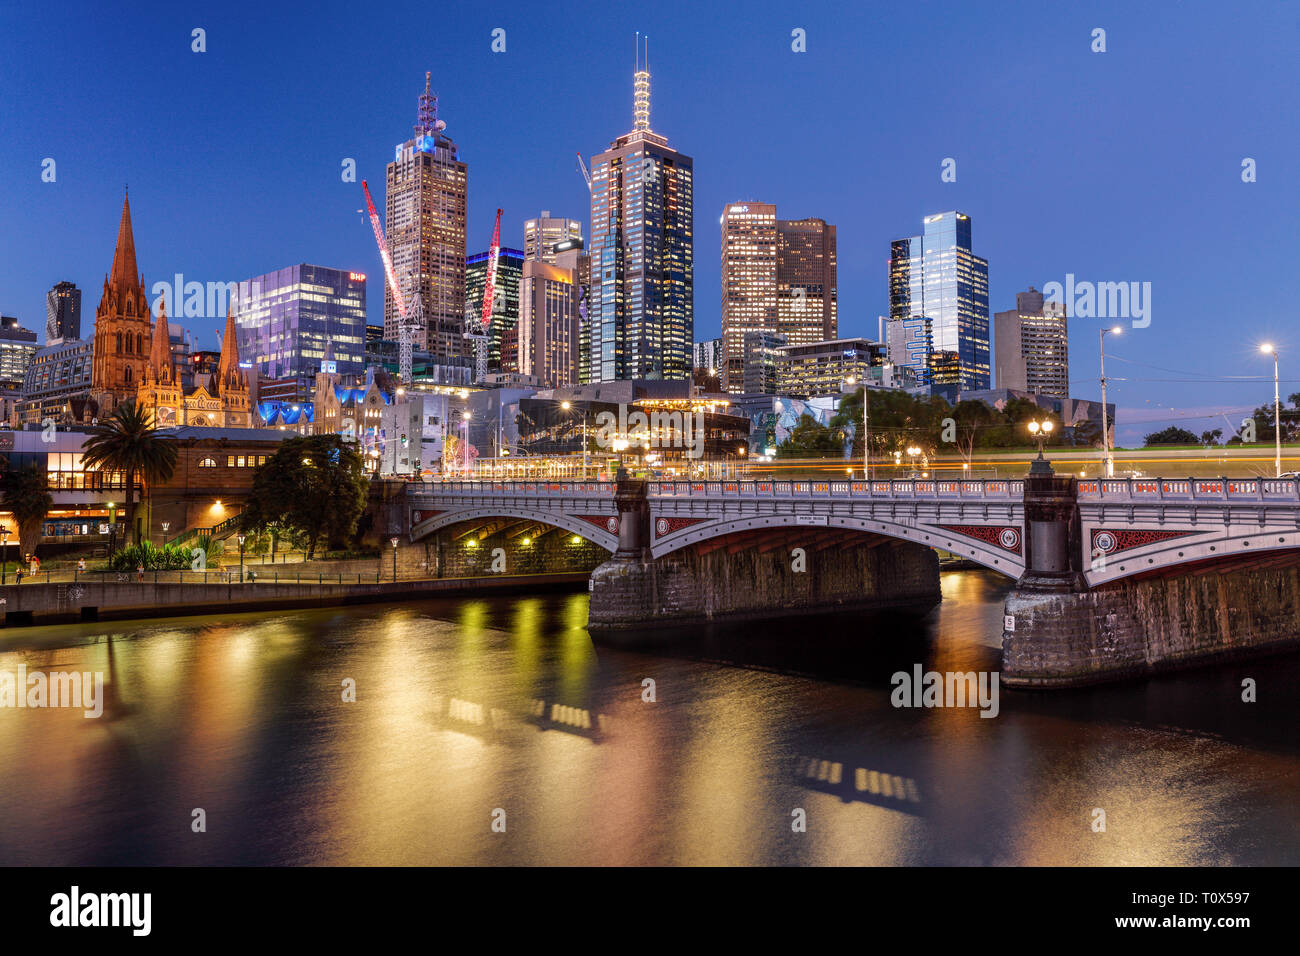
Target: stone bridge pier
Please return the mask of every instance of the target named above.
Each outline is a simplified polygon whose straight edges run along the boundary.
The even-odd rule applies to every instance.
[[[594,632],[626,632],[716,620],[736,620],[852,608],[907,608],[926,611],[940,601],[938,555],[932,548],[904,540],[830,525],[747,529],[719,536],[654,557],[651,550],[652,528],[647,482],[620,472],[614,497],[618,515],[618,549],[592,573],[588,629]]]
[[[1150,571],[1105,580],[1116,571],[1129,572],[1124,559],[1109,559],[1102,547],[1087,548],[1082,534],[1078,479],[1056,476],[1048,464],[1040,459],[1025,480],[1026,568],[1004,605],[1002,684],[1026,688],[1067,687],[1147,675],[1164,670],[1300,647],[1300,549],[1250,552],[1250,524],[1245,536],[1205,546],[1207,554],[1236,543],[1239,553],[1159,566],[1155,557],[1147,560]],[[1118,532],[1094,530],[1091,541],[1112,544]],[[1251,518],[1256,537],[1262,537],[1263,512]],[[1187,531],[1155,532],[1146,535],[1191,536]]]

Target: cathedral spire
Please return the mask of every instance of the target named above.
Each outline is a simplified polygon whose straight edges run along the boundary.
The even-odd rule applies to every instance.
[[[232,309],[228,307],[228,311],[218,368],[217,387],[221,392],[232,390],[240,391],[245,388],[239,366],[239,354],[237,345],[236,328]]]
[[[137,266],[129,202],[129,193],[124,199],[112,270],[109,281],[112,286],[121,294],[136,288],[140,282]]]
[[[172,384],[174,375],[170,344],[170,333],[165,308],[165,300],[160,300],[158,317],[154,327],[149,363],[145,372],[155,384]]]

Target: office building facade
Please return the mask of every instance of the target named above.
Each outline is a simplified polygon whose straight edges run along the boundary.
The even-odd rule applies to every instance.
[[[538,218],[526,220],[524,224],[524,256],[528,259],[532,259],[554,264],[557,253],[555,246],[572,241],[583,242],[582,225],[580,221],[556,217],[552,217],[549,210],[543,210]]]
[[[343,374],[356,374],[364,369],[366,329],[366,276],[361,273],[301,263],[240,282],[233,306],[239,353],[263,377],[276,379],[289,376],[313,374],[320,370],[327,348],[331,348],[335,370]]]
[[[38,349],[36,332],[23,328],[15,316],[0,316],[0,383],[10,383],[17,384],[23,382],[33,357]]]
[[[45,345],[53,345],[66,340],[79,340],[81,332],[81,292],[74,283],[66,281],[57,282],[47,293],[46,300],[47,316]]]
[[[488,371],[514,371],[517,360],[517,325],[519,317],[520,283],[526,256],[522,250],[503,247],[499,251],[492,311],[488,329]],[[467,326],[477,331],[481,327],[483,299],[485,294],[490,252],[482,252],[467,259],[465,277]]]
[[[931,385],[961,389],[987,389],[991,381],[988,298],[988,262],[972,253],[970,218],[963,213],[952,211],[925,217],[923,235],[892,241],[889,280],[891,322],[925,317],[931,321],[932,349],[953,356],[930,364]]]
[[[781,347],[776,350],[777,377],[779,394],[805,398],[828,395],[837,395],[861,387],[863,383],[882,379],[880,368],[888,362],[884,346],[865,338],[849,338]]]
[[[790,344],[783,335],[763,330],[745,332],[743,348],[743,375],[739,394],[777,394],[780,387],[779,370],[783,347]]]
[[[575,270],[529,259],[524,263],[520,299],[520,316],[518,324],[518,373],[535,377],[544,388],[576,384],[579,348],[579,325],[578,306],[580,287]]]
[[[793,345],[833,340],[838,336],[837,266],[836,227],[820,219],[777,220],[777,295],[778,311],[775,331]]]
[[[446,124],[437,118],[437,99],[430,89],[430,75],[426,73],[426,87],[419,99],[418,119],[411,139],[395,147],[395,158],[386,171],[385,228],[395,276],[408,300],[418,293],[423,313],[422,327],[413,337],[414,346],[438,357],[462,356],[470,352],[464,337],[466,247],[468,206],[468,167],[459,157],[456,145],[445,133]],[[384,337],[390,341],[401,342],[400,313],[385,277]]]
[[[994,320],[995,367],[997,388],[1018,390],[1064,399],[1069,397],[1068,335],[1066,308],[1062,303],[1045,302],[1042,293],[1031,286],[1028,291],[1016,294],[1016,309],[996,313]]]
[[[649,73],[638,65],[635,75],[634,129],[617,139],[591,162],[591,213],[590,217],[591,297],[587,379],[590,383],[637,379],[687,380],[690,376],[693,333],[693,163],[691,158],[669,147],[667,137],[651,131],[649,119]]]

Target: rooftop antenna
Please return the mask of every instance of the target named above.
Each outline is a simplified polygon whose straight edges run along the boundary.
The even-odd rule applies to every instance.
[[[649,130],[650,75],[641,62],[641,44],[639,30],[637,36],[637,67],[634,77],[634,126],[636,130]],[[646,58],[648,64],[648,36],[646,37]]]

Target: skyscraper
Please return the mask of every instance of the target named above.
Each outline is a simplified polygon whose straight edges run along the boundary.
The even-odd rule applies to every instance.
[[[418,288],[423,314],[423,328],[414,341],[415,349],[423,348],[439,358],[469,354],[464,337],[466,230],[468,207],[468,167],[458,156],[457,145],[444,133],[446,124],[437,118],[437,99],[430,89],[430,74],[426,73],[426,89],[419,99],[418,119],[412,139],[397,146],[394,161],[386,167],[385,228],[395,275],[409,300]],[[384,320],[386,339],[400,341],[399,314],[386,280]]]
[[[747,333],[764,332],[776,334],[778,319],[777,276],[777,257],[778,231],[775,205],[756,202],[729,204],[724,210],[721,222],[721,322],[724,359],[719,369],[723,390],[736,394],[744,392],[745,337]]]
[[[554,264],[556,255],[555,248],[557,244],[572,240],[582,241],[582,223],[576,220],[552,217],[549,210],[543,210],[538,218],[526,220],[524,226],[524,254],[526,259],[538,260]]]
[[[1031,286],[1028,291],[1016,294],[1016,309],[996,313],[994,331],[996,387],[1000,389],[1016,389],[1059,398],[1069,398],[1068,339],[1066,308],[1062,303],[1044,302],[1044,294]]]
[[[578,305],[580,288],[576,271],[531,259],[524,262],[520,298],[520,314],[518,326],[518,370],[521,374],[536,376],[546,388],[576,383],[578,351]]]
[[[931,365],[931,386],[965,390],[986,389],[990,386],[988,287],[988,263],[971,252],[971,218],[959,212],[952,211],[925,217],[923,235],[892,241],[890,261],[890,321],[925,317],[931,320],[932,349],[951,354],[951,358]]]
[[[733,394],[745,391],[745,336],[759,331],[782,338],[786,344],[797,345],[836,339],[838,330],[836,228],[820,219],[778,220],[776,205],[756,202],[727,205],[722,216],[722,323],[725,360],[722,369],[722,387]]]
[[[693,160],[668,146],[666,137],[651,130],[649,121],[650,73],[641,67],[638,43],[633,130],[617,139],[591,162],[591,296],[588,382],[636,379],[689,379],[693,333]]]
[[[302,263],[240,282],[233,302],[239,351],[264,378],[313,375],[319,371],[328,346],[338,374],[355,374],[364,370],[366,326],[366,276],[361,273]]]
[[[0,383],[22,383],[32,359],[37,351],[37,336],[35,332],[22,327],[16,316],[0,316]]]
[[[776,331],[792,345],[837,339],[838,332],[836,227],[816,218],[798,220],[778,220],[777,267],[777,286],[778,308]]]
[[[46,345],[57,344],[65,340],[75,340],[80,338],[81,318],[81,292],[73,282],[62,281],[55,284],[47,294],[46,301],[47,310]]]
[[[499,251],[492,314],[489,325],[488,358],[488,371],[517,371],[517,326],[519,318],[520,281],[525,263],[525,254],[521,250],[502,247]],[[480,326],[490,252],[483,252],[467,258],[465,281],[466,321],[476,327]]]

